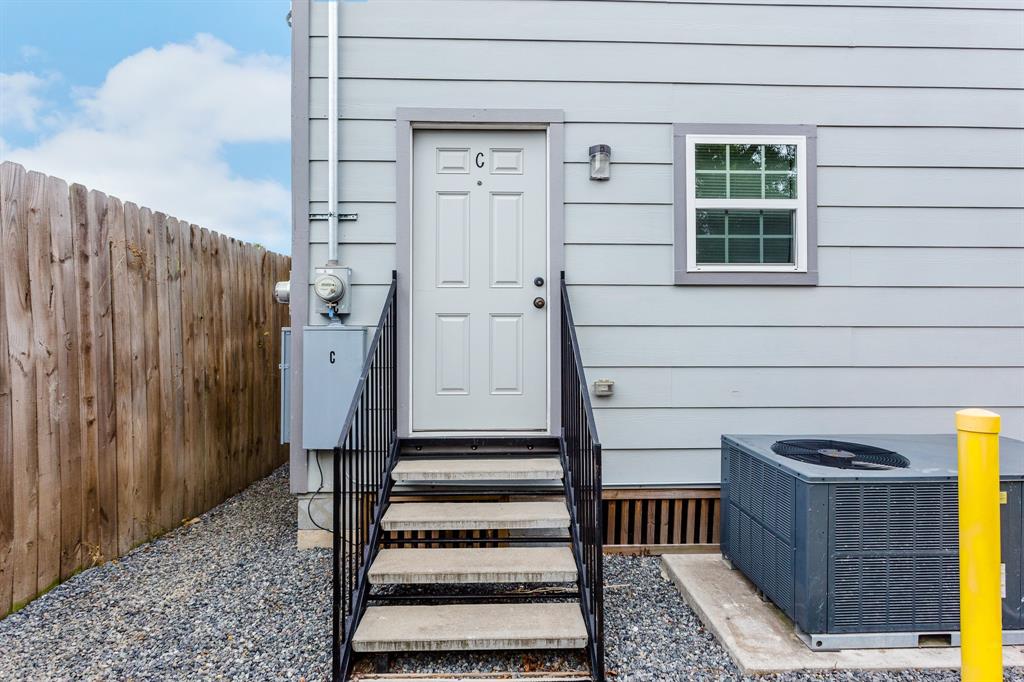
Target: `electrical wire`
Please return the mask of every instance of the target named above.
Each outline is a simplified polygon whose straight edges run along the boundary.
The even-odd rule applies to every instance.
[[[307,507],[307,513],[312,524],[319,529],[332,534],[333,530],[325,527],[319,524],[313,515],[312,504],[314,498],[321,493],[325,484],[325,480],[320,460],[320,455],[322,451],[317,450],[315,456],[320,479],[320,483],[317,489],[313,494],[313,498],[310,499],[310,503]],[[343,542],[351,547],[357,547],[356,543],[352,542],[343,532],[341,538]],[[339,466],[339,462],[335,462],[333,466]]]
[[[314,517],[313,514],[312,504],[317,495],[321,493],[325,484],[325,481],[321,465],[320,458],[321,451],[317,450],[315,456],[315,458],[320,478],[320,482],[319,486],[313,495],[307,507],[307,512],[311,522],[319,529],[329,533],[333,531],[319,524]],[[335,462],[335,466],[337,466],[338,462]]]

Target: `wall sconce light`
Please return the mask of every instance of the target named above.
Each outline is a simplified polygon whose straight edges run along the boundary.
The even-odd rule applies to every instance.
[[[604,144],[599,144],[589,147],[590,167],[590,179],[598,181],[606,181],[610,179],[610,164],[611,146]]]

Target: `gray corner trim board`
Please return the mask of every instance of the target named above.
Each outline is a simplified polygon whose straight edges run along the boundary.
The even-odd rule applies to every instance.
[[[704,124],[674,123],[673,128],[673,187],[674,283],[678,285],[799,285],[812,286],[818,284],[817,233],[817,127],[813,125]],[[686,233],[687,211],[686,180],[687,174],[685,141],[687,135],[792,135],[805,137],[807,165],[806,174],[806,212],[807,272],[691,272],[687,270],[687,237]]]
[[[308,309],[309,235],[309,58],[310,0],[292,0],[291,53],[292,68],[291,107],[291,175],[292,197],[292,265],[290,279],[291,356],[289,369],[291,397],[290,429],[292,436],[289,448],[289,477],[291,494],[308,492],[306,451],[302,448],[302,330],[307,325]]]
[[[548,301],[549,355],[549,434],[560,435],[560,351],[561,314],[560,277],[564,261],[564,111],[550,109],[396,108],[396,166],[397,182],[396,205],[396,255],[398,278],[398,293],[402,308],[399,315],[397,329],[399,344],[399,407],[398,430],[401,437],[411,436],[411,320],[412,306],[411,289],[412,255],[411,251],[413,130],[421,128],[488,129],[509,130],[529,128],[546,130],[547,140],[548,221],[549,235]]]

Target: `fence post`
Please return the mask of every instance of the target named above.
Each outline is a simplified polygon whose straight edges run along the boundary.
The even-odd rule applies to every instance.
[[[990,682],[1002,679],[1001,574],[1000,558],[999,415],[983,409],[967,409],[956,412],[956,426],[958,434],[959,551],[960,581],[961,647],[962,681],[967,682]]]

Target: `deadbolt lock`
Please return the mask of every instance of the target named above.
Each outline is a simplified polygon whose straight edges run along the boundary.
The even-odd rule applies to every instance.
[[[534,282],[535,286],[540,287],[544,285],[544,278],[539,276],[534,279]]]
[[[536,297],[533,302],[534,306],[539,309],[543,308],[545,306],[545,302],[544,298],[540,297]]]

